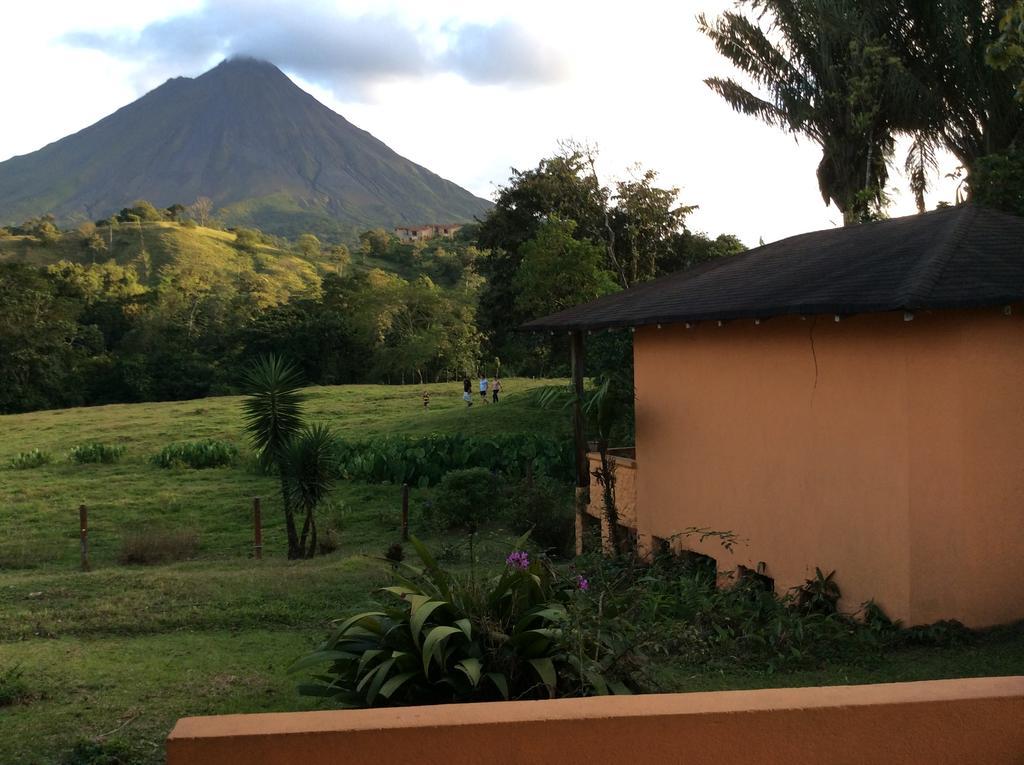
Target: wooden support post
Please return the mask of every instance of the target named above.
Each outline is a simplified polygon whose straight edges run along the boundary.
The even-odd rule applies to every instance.
[[[403,542],[408,541],[409,537],[409,488],[408,484],[403,484],[402,489],[401,533],[401,538]]]
[[[253,551],[254,558],[257,560],[262,560],[262,549],[263,545],[262,540],[261,497],[253,497],[253,532],[254,536]]]
[[[88,517],[86,505],[82,504],[79,508],[80,526],[80,548],[81,570],[87,572],[90,568],[88,557]]]
[[[577,330],[571,333],[571,368],[574,397],[573,418],[574,445],[576,472],[576,553],[582,555],[586,522],[586,511],[590,497],[589,490],[590,480],[583,408],[585,351],[583,333]]]

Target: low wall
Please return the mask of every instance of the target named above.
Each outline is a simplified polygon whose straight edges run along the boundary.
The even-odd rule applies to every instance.
[[[194,717],[179,720],[167,742],[167,765],[286,765],[413,763],[420,765],[514,764],[552,762],[562,765],[599,765],[625,762],[742,765],[862,765],[866,763],[1020,765],[1024,758],[1024,676],[890,684],[513,702],[387,709]]]

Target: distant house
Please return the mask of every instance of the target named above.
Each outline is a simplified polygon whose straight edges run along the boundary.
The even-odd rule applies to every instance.
[[[451,238],[456,232],[462,228],[462,224],[429,224],[418,226],[407,226],[397,227],[393,230],[401,243],[405,244],[428,240],[437,237]]]
[[[954,618],[976,627],[1024,619],[1024,294],[1024,219],[969,205],[899,219],[796,236],[639,286],[530,323],[528,329],[573,333],[580,344],[584,332],[612,328],[635,330],[636,451],[616,457],[619,513],[647,552],[664,543],[716,557],[720,569],[744,568],[764,574],[780,592],[834,568],[847,611],[872,598],[892,617],[913,625]],[[713,540],[673,536],[692,526],[736,533],[744,541],[730,554]],[[590,514],[599,516],[599,491],[592,491]]]

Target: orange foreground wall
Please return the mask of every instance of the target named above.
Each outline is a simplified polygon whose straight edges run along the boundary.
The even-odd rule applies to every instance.
[[[512,702],[391,709],[198,717],[179,720],[167,743],[167,765],[379,765],[383,763],[415,763],[419,765],[504,765],[557,762],[561,765],[620,765],[624,762],[685,763],[689,765],[863,765],[867,763],[1020,765],[1024,754],[1024,676],[877,685]]]
[[[779,590],[803,583],[818,567],[835,573],[849,611],[872,597],[893,617],[914,625],[952,617],[974,627],[1024,619],[1024,320],[1018,307],[1010,317],[997,310],[918,314],[911,322],[892,314],[855,316],[837,323],[830,317],[731,322],[720,328],[710,321],[689,330],[680,325],[641,328],[635,335],[637,406],[637,517],[641,543],[668,537],[690,526],[733,531],[746,541],[729,554],[713,541],[680,540],[677,545],[710,554],[726,569],[763,563]]]

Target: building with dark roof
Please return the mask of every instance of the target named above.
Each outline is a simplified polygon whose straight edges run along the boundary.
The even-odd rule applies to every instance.
[[[1024,219],[969,205],[910,217],[795,236],[630,289],[529,323],[527,329],[581,334],[608,328],[634,329],[636,453],[618,459],[619,498],[644,550],[665,542],[716,558],[720,570],[758,571],[782,591],[833,569],[848,611],[873,598],[891,616],[912,625],[956,618],[973,627],[1024,619],[1024,515]],[[713,540],[678,534],[692,528],[732,531],[744,541],[728,552]],[[590,514],[599,515],[596,491]]]

